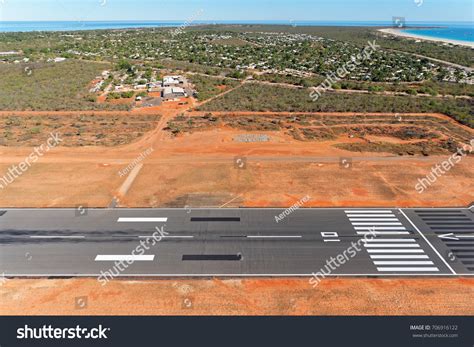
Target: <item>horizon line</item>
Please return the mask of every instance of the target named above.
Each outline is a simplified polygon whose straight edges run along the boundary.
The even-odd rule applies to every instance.
[[[194,23],[214,21],[214,22],[233,21],[246,22],[244,21],[253,22],[285,22],[292,23],[300,21],[301,22],[320,22],[324,23],[329,22],[347,22],[356,23],[379,22],[384,22],[391,23],[392,19],[378,20],[326,20],[304,19],[255,19],[257,20],[249,19],[205,19],[201,20],[195,20]],[[189,19],[136,19],[138,20],[130,19],[113,19],[77,20],[65,19],[43,20],[4,20],[0,19],[0,24],[3,22],[166,22],[185,21],[189,21]],[[439,20],[407,20],[407,22],[417,23],[415,22],[438,23],[472,23],[471,21],[459,20],[451,20],[447,21]]]

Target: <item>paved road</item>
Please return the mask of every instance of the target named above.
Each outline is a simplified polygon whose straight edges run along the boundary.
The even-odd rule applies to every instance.
[[[474,209],[407,209],[385,208],[305,209],[301,208],[285,215],[283,209],[25,209],[0,209],[0,275],[7,276],[97,276],[107,274],[118,276],[308,276],[318,272],[327,276],[446,276],[474,275]]]

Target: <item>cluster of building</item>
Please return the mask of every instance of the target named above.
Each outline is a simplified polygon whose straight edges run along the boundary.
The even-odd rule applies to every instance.
[[[145,97],[143,93],[145,92],[155,94],[147,98],[161,99],[158,101],[168,101],[190,96],[195,93],[185,77],[180,75],[168,75],[157,81],[155,75],[151,78],[147,79],[140,75],[136,78],[132,80],[126,74],[122,76],[116,73],[112,73],[109,71],[104,71],[101,76],[97,76],[89,93],[112,92],[125,92],[136,91],[141,93],[135,97],[136,101],[142,101]],[[155,95],[159,93],[159,97]]]
[[[110,72],[106,70],[102,72],[101,76],[96,77],[96,78],[93,83],[94,83],[93,87],[91,88],[89,92],[92,93],[97,93],[101,91],[103,86],[104,86],[105,82],[109,77],[110,76]]]
[[[187,80],[182,76],[177,75],[175,76],[164,76],[162,82],[162,97],[164,100],[168,100],[185,97],[188,97],[188,95],[184,88],[187,86]]]

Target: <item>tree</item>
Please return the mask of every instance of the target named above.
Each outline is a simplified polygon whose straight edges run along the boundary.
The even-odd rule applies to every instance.
[[[124,59],[121,59],[117,65],[117,69],[120,70],[130,70],[132,69],[132,65],[131,64],[128,60]]]

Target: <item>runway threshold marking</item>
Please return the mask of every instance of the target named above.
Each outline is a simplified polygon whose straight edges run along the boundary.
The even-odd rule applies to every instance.
[[[411,238],[409,239],[393,239],[383,238],[385,239],[381,239],[365,240],[361,240],[366,243],[371,242],[415,242],[416,240]]]
[[[428,259],[430,258],[426,255],[371,255],[369,256],[373,259]]]
[[[156,255],[97,255],[95,259],[95,261],[153,261],[155,256]]]
[[[433,265],[435,264],[431,261],[387,261],[383,260],[385,261],[374,261],[374,264],[377,265]]]
[[[122,223],[149,222],[153,222],[160,223],[167,222],[168,218],[164,217],[120,217],[117,221],[118,223]]]
[[[372,247],[377,248],[420,248],[420,245],[415,243],[413,244],[405,244],[385,243],[383,244],[365,244],[365,247],[368,248]]]
[[[378,272],[437,272],[440,270],[436,267],[377,267]]]
[[[367,249],[368,253],[424,253],[424,250],[422,249]]]
[[[370,259],[378,272],[395,272],[408,273],[439,272],[439,269],[429,257],[415,238],[406,238],[406,235],[410,235],[410,231],[405,227],[398,217],[390,210],[346,210],[345,212],[356,233],[361,237],[367,235],[374,234],[376,238],[362,240]]]

